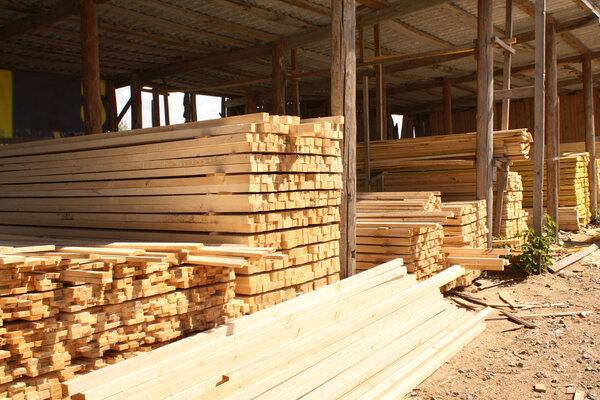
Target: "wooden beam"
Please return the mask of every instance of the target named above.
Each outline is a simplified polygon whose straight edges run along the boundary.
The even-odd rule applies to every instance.
[[[533,204],[533,228],[536,235],[541,236],[543,231],[543,194],[544,172],[544,159],[545,153],[544,149],[545,135],[545,55],[546,5],[546,0],[536,0],[535,5],[535,85],[534,108],[534,181]]]
[[[107,106],[106,111],[108,123],[108,128],[109,132],[113,132],[118,130],[117,113],[117,108],[115,86],[113,80],[106,80],[105,83],[105,93]]]
[[[203,57],[196,59],[176,63],[145,71],[140,74],[143,80],[147,81],[198,69],[214,67],[239,61],[268,56],[272,53],[272,43],[267,43],[238,50]],[[396,18],[439,5],[447,2],[450,0],[425,0],[417,2],[410,0],[401,0],[396,2],[391,6],[386,8],[365,13],[357,23],[357,27],[367,27],[387,20]],[[294,48],[303,46],[310,43],[325,40],[331,37],[332,25],[327,25],[315,30],[305,31],[282,38],[285,48]]]
[[[444,134],[449,134],[453,133],[453,129],[452,116],[453,118],[452,109],[452,103],[451,84],[449,80],[445,79],[443,81],[443,93],[444,115]]]
[[[134,73],[131,77],[131,109],[132,113],[131,118],[132,124],[131,129],[137,129],[142,128],[142,101],[141,90],[142,88],[140,78],[138,74]]]
[[[495,101],[503,101],[513,99],[519,99],[530,98],[534,97],[534,86],[526,86],[524,87],[515,88],[507,89],[503,89],[494,91],[494,97]]]
[[[285,104],[286,99],[285,94],[285,64],[284,41],[278,40],[273,42],[272,53],[272,114],[279,115],[286,115]]]
[[[575,2],[581,6],[588,13],[593,15],[600,20],[600,8],[598,7],[590,1],[588,0],[575,0]]]
[[[190,94],[189,92],[190,106],[190,111],[191,121],[194,122],[198,120],[197,114],[197,110],[196,93],[192,92]]]
[[[371,169],[370,166],[370,131],[369,112],[370,114],[369,105],[369,76],[363,76],[363,86],[362,90],[363,104],[363,132],[365,147],[365,191],[370,192]]]
[[[493,195],[493,179],[492,175],[493,169],[493,92],[494,88],[493,81],[494,72],[493,57],[493,7],[492,0],[478,0],[478,33],[477,68],[478,79],[477,128],[476,185],[477,199],[487,201],[488,246],[491,246],[492,235]]]
[[[552,21],[548,21],[546,33],[546,111],[546,139],[547,143],[546,156],[547,180],[547,210],[550,217],[554,222],[558,223],[559,205],[559,111],[558,84],[557,51],[557,43],[556,26]],[[558,235],[558,228],[554,234]]]
[[[47,12],[30,15],[9,23],[0,28],[0,41],[4,41],[11,38],[32,32],[44,26],[49,26],[70,16],[78,14],[80,11],[81,4],[80,0],[61,0],[53,5]],[[107,2],[109,0],[94,0],[93,3],[100,4]]]
[[[294,115],[301,117],[300,89],[299,79],[295,78],[297,79],[292,79],[293,103]],[[291,52],[292,74],[298,72],[297,57],[297,53],[296,49],[292,49]]]
[[[80,17],[80,29],[82,70],[81,75],[83,99],[84,119],[84,130],[85,134],[93,134],[102,132],[102,106],[100,84],[100,73],[98,43],[98,33],[96,7],[93,0],[81,0]]]
[[[152,126],[155,127],[160,126],[160,105],[159,92],[157,87],[153,87],[152,90],[152,104],[151,108],[152,114]]]
[[[169,101],[169,94],[166,90],[167,90],[167,84],[166,79],[163,79],[163,88],[165,91],[163,93],[163,103],[165,120],[165,124],[166,126],[170,125]]]
[[[585,53],[582,58],[583,81],[584,103],[585,126],[586,134],[586,151],[589,153],[590,159],[588,166],[588,172],[590,187],[590,206],[593,217],[598,209],[597,187],[598,189],[596,160],[594,114],[594,100],[591,57],[589,53]]]
[[[331,105],[332,115],[344,115],[343,166],[343,189],[342,193],[340,229],[341,233],[340,246],[340,256],[341,268],[343,276],[349,276],[355,274],[356,270],[356,111],[356,64],[355,41],[356,20],[354,0],[341,0],[332,2],[332,57],[331,80]]]
[[[504,55],[503,84],[502,88],[506,90],[510,89],[511,85],[512,53],[506,52]],[[506,0],[505,21],[505,38],[511,38],[513,34],[513,0]],[[505,130],[509,129],[510,99],[503,99],[502,104],[501,129]]]
[[[385,89],[385,77],[382,63],[375,66],[376,103],[376,118],[377,136],[379,140],[383,140],[387,139],[385,126],[386,122]],[[380,32],[380,28],[379,24],[373,25],[373,32],[375,53],[375,57],[381,57]]]

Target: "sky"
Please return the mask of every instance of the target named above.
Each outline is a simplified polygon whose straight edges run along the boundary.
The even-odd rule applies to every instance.
[[[217,97],[197,95],[196,101],[198,121],[219,118],[220,118],[221,104],[221,99]],[[170,93],[169,100],[169,115],[171,124],[176,124],[185,122],[183,115],[183,93],[179,92]],[[147,92],[142,92],[142,123],[144,128],[152,126],[151,108],[152,94]],[[117,108],[119,113],[130,98],[130,86],[116,89]],[[165,125],[163,99],[160,95],[160,111],[161,125]],[[128,110],[123,119],[129,128],[131,128],[131,110]]]

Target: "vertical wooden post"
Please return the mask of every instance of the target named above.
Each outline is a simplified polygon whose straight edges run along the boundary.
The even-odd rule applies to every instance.
[[[452,104],[451,85],[449,79],[443,79],[443,101],[444,107],[443,112],[444,110],[444,134],[453,134],[452,111]]]
[[[272,45],[272,113],[276,115],[285,115],[285,61],[284,44],[282,40],[275,40]]]
[[[598,200],[597,193],[598,187],[595,142],[594,98],[592,72],[591,57],[591,53],[585,53],[582,58],[584,103],[586,142],[586,150],[589,154],[590,160],[588,167],[590,199],[590,204],[592,216],[595,216],[598,206]]]
[[[504,63],[502,87],[504,89],[510,89],[511,79],[512,57],[512,53],[505,51],[504,54]],[[506,8],[505,31],[505,38],[511,38],[513,34],[513,0],[506,0]],[[504,130],[510,129],[509,128],[510,99],[504,99],[502,103],[501,129]]]
[[[190,94],[189,92],[190,100],[190,115],[191,121],[197,121],[198,119],[197,115],[197,111],[196,94],[192,92]]]
[[[223,118],[227,117],[227,108],[226,99],[225,97],[221,97],[221,110],[220,114],[221,118]]]
[[[492,0],[478,0],[478,29],[477,52],[477,77],[478,85],[477,98],[477,124],[476,191],[478,200],[486,200],[487,208],[488,246],[491,246],[492,234],[493,199],[493,104],[493,82],[493,11]]]
[[[343,115],[345,119],[344,124],[343,157],[343,189],[342,193],[340,229],[341,233],[340,248],[340,259],[343,278],[355,274],[356,270],[356,109],[356,63],[355,40],[356,21],[354,0],[337,0],[332,2],[332,57],[331,80],[331,107],[333,115]]]
[[[115,87],[114,82],[110,80],[107,80],[105,90],[106,88],[106,95],[107,107],[106,111],[108,122],[108,130],[111,132],[118,131],[118,123],[117,119],[118,115],[117,108]]]
[[[541,236],[543,231],[543,197],[544,167],[545,117],[545,25],[546,19],[545,0],[536,0],[535,5],[535,79],[534,102],[534,179],[533,206],[533,227],[536,235]],[[540,271],[541,273],[541,264],[539,264]]]
[[[545,99],[546,119],[546,138],[547,142],[546,157],[547,179],[547,210],[549,215],[552,220],[558,223],[559,191],[559,118],[557,54],[557,46],[556,27],[550,17],[547,22],[546,39],[546,95]],[[558,228],[554,234],[558,235]]]
[[[152,102],[151,106],[152,116],[152,126],[155,127],[160,126],[160,101],[158,89],[157,87],[153,87],[152,90]]]
[[[164,94],[163,95],[163,103],[165,120],[165,124],[166,126],[170,125],[169,103],[168,100],[169,96],[169,92],[166,91],[167,90],[167,86],[166,79],[163,79],[163,89],[165,90]]]
[[[191,115],[190,100],[189,93],[185,92],[184,91],[183,102],[183,114],[185,122],[191,122]]]
[[[300,97],[300,87],[298,78],[292,78],[293,96],[293,105],[294,115],[301,116]],[[295,48],[291,50],[291,54],[292,72],[294,73],[298,72],[297,59],[297,53]]]
[[[363,133],[364,137],[365,159],[365,191],[370,192],[371,169],[370,166],[370,137],[369,114],[369,77],[364,74],[363,79],[362,95],[363,105]]]
[[[142,128],[142,101],[141,84],[139,76],[137,73],[133,73],[131,79],[131,84],[130,88],[131,92],[131,98],[132,102],[131,107],[132,114],[131,118],[132,122],[132,129],[137,129]]]
[[[84,117],[84,133],[89,134],[102,133],[102,108],[100,82],[100,76],[97,21],[96,6],[93,0],[81,0],[80,15],[80,33],[82,64],[82,75],[81,77],[82,83]]]
[[[386,117],[385,80],[383,66],[383,64],[379,64],[375,66],[376,94],[376,102],[377,132],[379,140],[384,140],[387,138],[386,121]],[[380,37],[380,28],[378,23],[373,26],[374,43],[375,49],[375,56],[381,56]]]
[[[251,93],[247,93],[246,95],[245,102],[245,112],[246,114],[255,113],[257,109],[257,105],[256,98],[255,94]]]

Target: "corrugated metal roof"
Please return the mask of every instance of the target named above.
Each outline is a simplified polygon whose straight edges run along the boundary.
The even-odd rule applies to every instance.
[[[150,70],[194,59],[205,59],[214,55],[269,42],[277,38],[311,31],[330,24],[331,0],[222,0],[200,1],[178,0],[113,0],[98,6],[101,70],[103,77],[126,82],[132,72]],[[380,24],[382,55],[404,55],[439,51],[450,47],[473,44],[476,37],[477,0],[454,0],[442,5],[416,12]],[[5,41],[0,49],[0,67],[36,70],[75,75],[80,72],[79,18],[75,15],[50,25]],[[213,88],[217,86],[260,78],[269,78],[271,71],[269,54],[253,59],[241,59],[220,67],[213,67],[169,76],[167,80],[171,88],[206,88],[207,93],[238,97],[246,91],[268,92],[270,84],[263,81],[247,86]],[[386,77],[387,86],[392,92],[394,87],[405,88],[420,82],[431,82],[431,90],[393,94],[401,104],[440,101],[439,79],[472,76],[476,70],[475,57],[469,56],[422,67],[406,67]],[[600,25],[596,24],[559,35],[558,59],[579,55],[582,49],[599,52]],[[330,40],[321,40],[304,45],[297,49],[298,70],[302,72],[327,71],[330,65]],[[46,12],[58,4],[61,0],[16,0],[0,6],[0,28],[29,15]],[[591,15],[574,0],[547,0],[548,13],[558,24]],[[530,0],[514,2],[514,33],[518,35],[534,29]],[[327,95],[329,84],[325,73],[316,74],[301,78],[304,95]],[[514,46],[518,53],[512,57],[516,69],[533,64],[534,50],[531,42]],[[505,2],[495,2],[493,15],[497,36],[504,37]],[[357,15],[363,15],[379,8],[395,4],[394,0],[371,0],[357,6]],[[374,40],[372,27],[363,29],[364,54],[366,58],[373,57]],[[574,64],[560,68],[559,80],[577,77],[581,66]],[[532,71],[516,73],[512,82],[516,85],[531,85]],[[452,91],[462,97],[475,87],[473,82],[463,81]],[[291,70],[291,52],[286,50],[286,67]],[[600,62],[594,62],[594,73],[600,73]],[[503,56],[496,54],[495,59],[499,67]],[[600,8],[600,0],[590,1]],[[162,79],[145,84],[162,83]]]

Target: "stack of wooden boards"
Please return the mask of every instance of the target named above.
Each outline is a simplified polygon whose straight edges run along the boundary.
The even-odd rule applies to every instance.
[[[370,166],[372,171],[388,171],[398,167],[405,167],[426,164],[415,162],[419,160],[427,160],[432,164],[444,165],[443,160],[474,160],[476,156],[476,133],[463,133],[410,139],[406,138],[398,140],[370,141]],[[500,157],[512,160],[528,159],[533,141],[532,135],[526,130],[520,129],[502,131],[495,131],[493,135],[494,157]],[[365,171],[365,155],[364,144],[357,146],[357,168],[361,171]],[[441,160],[435,164],[433,160]]]
[[[414,277],[406,276],[399,259],[263,311],[236,320],[228,326],[202,333],[118,364],[66,382],[68,394],[77,399],[198,399],[328,399],[401,398],[437,369],[485,328],[483,321],[492,314],[490,307],[477,313],[457,308],[442,298],[439,288],[463,273],[462,268],[454,267],[418,284]]]
[[[590,222],[591,216],[590,208],[589,187],[588,171],[589,153],[564,153],[560,156],[559,169],[559,208],[569,208],[563,211],[559,210],[559,219],[558,224],[560,229],[578,229],[579,226],[585,226]],[[533,162],[529,161],[523,161],[521,162],[515,162],[512,169],[518,172],[522,176],[523,182],[523,206],[529,209],[533,207]],[[544,182],[544,204],[547,200],[546,180]]]
[[[383,191],[441,191],[442,201],[467,201],[476,199],[476,170],[475,165],[476,137],[474,133],[459,134],[375,142],[370,143],[370,167],[372,174],[385,171]],[[527,216],[522,206],[521,182],[518,174],[509,171],[508,184],[503,194],[502,217],[500,235],[508,237],[515,237],[526,228]],[[532,141],[531,134],[525,130],[494,131],[494,156],[509,162],[528,159]],[[357,166],[359,172],[358,183],[365,189],[365,168],[364,151],[360,150]],[[497,170],[493,169],[494,190],[497,191]]]
[[[342,182],[341,144],[343,117],[333,117],[299,121],[298,117],[276,116],[260,113],[178,125],[4,146],[0,151],[0,219],[4,229],[21,234],[42,234],[65,237],[95,237],[111,239],[197,241],[207,243],[232,243],[244,246],[272,247],[280,251],[281,259],[264,259],[264,265],[238,270],[238,297],[245,300],[255,311],[339,279],[339,210]]]
[[[443,251],[446,256],[446,262],[448,266],[457,264],[462,266],[466,269],[466,273],[455,281],[445,286],[443,290],[449,290],[455,287],[469,285],[480,276],[482,270],[502,271],[510,262],[501,256],[510,254],[508,250],[500,249],[487,249],[487,229],[486,204],[484,199],[479,201],[443,202],[442,210],[453,213],[454,217],[449,217],[444,224],[444,244]]]
[[[60,383],[75,376],[127,359],[203,330],[223,324],[247,312],[248,306],[239,300],[234,300],[235,269],[257,264],[273,250],[223,246],[204,246],[198,243],[107,243],[92,245],[85,242],[74,245],[54,239],[49,246],[47,241],[33,238],[1,236],[0,241],[0,311],[2,324],[0,332],[0,398],[21,399],[58,399],[64,397]]]
[[[487,250],[486,201],[442,203],[439,192],[377,192],[377,193],[357,193],[357,271],[364,271],[373,268],[383,262],[402,257],[409,273],[414,274],[419,281],[426,279],[453,265],[458,264],[466,268],[465,275],[448,285],[446,289],[468,285],[475,279],[480,276],[481,270],[503,270],[508,261],[498,256],[509,254],[503,250]]]
[[[508,175],[507,184],[504,193],[501,212],[502,214],[500,229],[495,236],[507,238],[514,238],[524,231],[528,229],[528,214],[523,207],[523,186],[521,174],[509,170]],[[496,205],[493,210],[496,212]]]
[[[444,268],[442,248],[444,236],[442,225],[452,213],[442,211],[442,203],[438,192],[387,192],[367,193],[357,193],[357,271],[363,271],[395,258],[402,258],[409,273],[416,275],[417,279],[422,280],[438,272]]]

